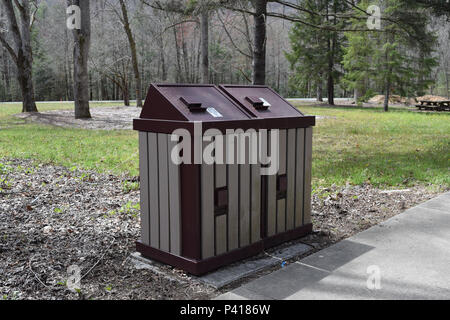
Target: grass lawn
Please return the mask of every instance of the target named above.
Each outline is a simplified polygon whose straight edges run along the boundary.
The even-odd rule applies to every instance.
[[[46,125],[30,124],[21,119],[16,118],[11,115],[21,112],[21,104],[0,104],[0,158],[32,158],[42,162],[49,162],[66,166],[71,168],[76,167],[95,170],[100,172],[109,171],[116,174],[125,173],[132,175],[138,175],[138,151],[137,132],[129,130],[116,130],[112,131],[98,130],[68,129]],[[38,111],[44,111],[62,109],[73,109],[73,103],[43,103],[38,105]],[[90,107],[104,107],[121,105],[119,101],[114,103],[92,103]]]
[[[318,120],[314,133],[313,172],[313,187],[320,187],[332,185],[357,184],[369,181],[376,186],[389,187],[406,187],[416,184],[450,187],[450,113],[419,113],[396,109],[384,114],[381,108],[307,107],[303,106],[299,108],[305,113],[323,116],[326,118]],[[12,117],[12,114],[21,112],[20,104],[0,104],[0,158],[34,158],[41,162],[50,162],[72,167],[138,175],[138,152],[137,133],[130,130],[113,131],[70,129],[58,128],[44,125],[28,124],[23,120]],[[74,108],[70,103],[37,104],[40,111]],[[118,103],[94,103],[91,107],[112,106]]]

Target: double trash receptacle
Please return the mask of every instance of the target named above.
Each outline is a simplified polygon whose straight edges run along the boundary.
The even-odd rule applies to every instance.
[[[304,115],[267,86],[220,85],[151,84],[139,119],[134,119],[134,129],[139,131],[141,214],[141,239],[137,243],[137,251],[146,257],[175,266],[195,275],[201,275],[225,265],[257,254],[268,248],[305,235],[312,231],[311,216],[311,180],[312,128],[315,124],[315,117]]]

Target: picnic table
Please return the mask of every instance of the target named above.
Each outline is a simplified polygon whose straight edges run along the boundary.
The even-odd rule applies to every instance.
[[[422,100],[418,102],[421,104],[417,104],[416,107],[420,110],[425,109],[423,110],[442,111],[450,111],[450,100],[440,101],[436,101]]]

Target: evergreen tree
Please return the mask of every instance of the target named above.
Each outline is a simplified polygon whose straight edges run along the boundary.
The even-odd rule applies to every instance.
[[[365,90],[369,79],[373,79],[371,85],[375,86],[375,90],[385,95],[384,110],[388,112],[390,94],[396,93],[403,96],[410,96],[422,93],[430,82],[429,77],[432,69],[436,64],[436,60],[431,56],[436,37],[427,29],[428,17],[424,9],[417,7],[407,7],[402,0],[385,0],[380,3],[382,10],[382,15],[381,30],[354,32],[346,32],[346,38],[348,43],[343,60],[343,64],[346,71],[345,82],[348,87],[357,91],[361,89]],[[360,30],[363,23],[365,23],[364,19],[354,18],[351,26],[356,30]],[[362,1],[358,6],[366,10],[369,5],[368,1]],[[360,11],[356,13],[361,17],[365,14]],[[416,19],[419,12],[421,19]]]
[[[317,90],[317,100],[321,101],[322,90],[322,86],[325,81],[327,82],[327,89],[328,103],[333,105],[335,87],[340,76],[339,65],[342,58],[342,35],[337,31],[342,23],[337,21],[336,14],[345,11],[346,7],[346,3],[341,1],[333,0],[305,0],[302,3],[306,10],[300,13],[299,17],[304,23],[295,23],[289,35],[292,49],[286,56],[291,65],[295,73],[291,81],[301,87],[307,86],[308,83]]]

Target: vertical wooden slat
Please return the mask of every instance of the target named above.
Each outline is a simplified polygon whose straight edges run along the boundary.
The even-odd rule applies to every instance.
[[[215,167],[215,175],[216,187],[218,188],[227,186],[227,173],[226,164],[220,164],[216,162]],[[225,141],[224,141],[222,146],[223,150],[222,151],[224,159],[226,159],[227,153],[226,155]],[[219,146],[217,142],[216,144],[216,139],[215,142],[215,147],[216,151],[219,150]]]
[[[226,215],[216,216],[216,230],[215,234],[216,238],[216,255],[224,254],[227,250],[227,219]]]
[[[296,149],[295,151],[296,143],[296,129],[288,129],[287,150],[287,187],[286,210],[286,230],[290,230],[294,228],[294,224],[295,208],[294,209],[295,201],[295,181],[296,177],[295,172],[295,167]]]
[[[312,159],[312,135],[313,131],[312,127],[310,127],[305,129],[305,162],[304,185],[304,219],[303,221],[305,225],[311,223],[311,181]]]
[[[286,148],[287,134],[287,130],[279,130],[279,174],[286,174]]]
[[[240,198],[239,213],[239,227],[240,247],[250,244],[250,186],[250,164],[241,164],[240,167],[240,175],[239,179],[240,187],[240,193],[239,200]]]
[[[228,202],[228,245],[230,251],[239,247],[238,236],[239,238],[239,187],[238,164],[228,165],[228,193],[229,197]]]
[[[303,182],[304,174],[304,129],[300,127],[297,131],[296,159],[296,181],[295,204],[295,227],[300,227],[303,223],[303,192],[304,180]]]
[[[239,173],[239,166],[236,161],[237,159],[236,155],[237,147],[236,142],[233,149],[234,156],[231,162],[234,164],[227,164],[228,170],[228,235],[228,250],[233,250],[239,247]],[[232,136],[227,136],[227,139],[231,139]]]
[[[158,166],[158,151],[157,133],[148,133],[148,145],[149,153],[148,151],[149,165],[149,195],[150,217],[150,245],[155,248],[160,248],[159,241],[159,186],[158,179],[159,181]]]
[[[246,140],[248,140],[243,138],[243,135],[239,135],[239,139],[238,144],[240,150],[244,152],[245,158],[244,164],[239,164],[239,241],[240,239],[239,248],[250,244],[250,177],[249,151],[247,147]]]
[[[280,130],[279,137],[279,158],[280,164],[279,175],[286,174],[286,150],[287,130]],[[286,199],[279,199],[277,202],[277,233],[280,233],[286,231]]]
[[[178,142],[172,142],[169,134],[168,139],[168,159],[169,181],[169,200],[170,222],[170,252],[177,255],[181,255],[181,230],[180,226],[181,222],[180,205],[180,169],[179,165],[174,164],[171,158],[171,152]]]
[[[159,197],[159,209],[160,231],[160,249],[163,251],[170,252],[170,221],[169,204],[169,183],[168,160],[168,134],[158,134],[158,148],[159,180],[159,190],[160,188]]]
[[[150,245],[150,239],[149,206],[148,165],[148,149],[147,132],[139,132],[139,156],[140,178],[140,191],[141,231],[141,240],[145,245]]]
[[[214,164],[210,165],[203,163],[201,166],[201,187],[202,191],[201,196],[202,200],[202,210],[201,214],[202,218],[201,224],[202,236],[202,259],[205,259],[214,256],[215,245],[215,241],[214,214]],[[204,141],[204,147],[208,144]]]
[[[216,255],[218,255],[227,252],[227,215],[223,215],[216,218]],[[215,163],[215,188],[222,188],[227,186],[227,169],[226,164],[221,164]],[[224,159],[226,159],[226,151],[223,144],[222,144]],[[219,147],[221,146],[216,143],[219,140],[215,140],[216,153]]]
[[[267,235],[272,236],[276,234],[276,221],[277,209],[276,188],[276,184],[277,174],[267,176],[267,228]],[[272,154],[270,134],[270,131],[268,131],[267,141],[268,155],[269,153],[273,159],[274,156],[278,157],[278,162],[280,157]]]
[[[278,211],[277,220],[277,233],[282,233],[282,232],[286,231],[286,227],[285,223],[286,223],[285,219],[286,203],[286,199],[280,199],[278,200],[277,201],[277,207]]]
[[[261,227],[261,183],[260,164],[251,165],[252,174],[251,175],[251,243],[256,242],[261,239],[261,233],[260,235]]]

